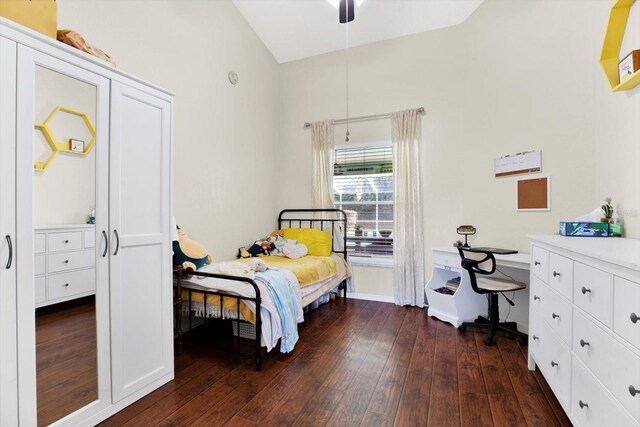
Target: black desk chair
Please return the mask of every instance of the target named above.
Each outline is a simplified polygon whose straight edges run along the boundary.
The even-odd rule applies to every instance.
[[[496,271],[496,263],[494,255],[487,251],[475,251],[469,248],[458,247],[459,252],[462,259],[461,265],[468,273],[472,288],[477,294],[485,294],[489,295],[488,318],[480,316],[473,322],[464,322],[458,328],[462,333],[469,327],[477,327],[489,329],[489,333],[484,342],[488,347],[493,344],[496,332],[501,331],[514,336],[519,342],[526,344],[528,340],[528,335],[518,331],[516,322],[500,322],[498,298],[500,293],[520,290],[527,288],[525,283],[490,276]],[[511,306],[515,304],[505,296]]]

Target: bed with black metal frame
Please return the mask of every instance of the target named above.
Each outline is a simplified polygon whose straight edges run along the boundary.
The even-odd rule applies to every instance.
[[[255,343],[254,352],[250,353],[241,350],[241,338],[239,332],[235,338],[234,349],[222,348],[222,350],[245,357],[249,358],[255,361],[257,371],[261,371],[262,357],[261,338],[262,340],[261,295],[257,283],[252,279],[245,277],[224,275],[198,271],[184,271],[180,266],[174,270],[174,336],[177,354],[181,354],[182,339],[183,333],[191,330],[200,325],[193,326],[193,293],[204,294],[204,312],[207,313],[207,295],[214,295],[219,297],[220,314],[223,312],[224,298],[231,298],[236,300],[235,318],[224,320],[234,322],[238,332],[242,323],[255,325]],[[332,233],[332,253],[340,254],[347,262],[347,246],[346,242],[347,220],[346,213],[340,209],[285,209],[280,212],[278,218],[278,229],[287,228],[293,228],[297,223],[297,228],[315,228]],[[252,287],[256,296],[249,297],[222,291],[183,288],[183,277],[193,275],[249,283]],[[240,301],[252,301],[255,305],[255,324],[244,319],[241,315]],[[183,331],[183,305],[186,301],[189,315],[187,329]],[[345,278],[338,284],[338,290],[343,290],[343,296],[346,300],[347,282]],[[201,324],[216,320],[223,320],[219,318],[210,318],[205,315]],[[342,248],[335,248],[336,237],[342,241]],[[188,301],[183,300],[183,289],[188,292]]]

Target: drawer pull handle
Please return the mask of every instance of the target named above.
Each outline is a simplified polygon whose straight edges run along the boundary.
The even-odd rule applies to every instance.
[[[68,264],[69,262],[69,260],[65,260],[64,263],[64,264]]]
[[[552,318],[555,319],[560,317],[560,315],[555,314],[557,313],[552,313]]]
[[[582,339],[581,338],[580,342],[579,342],[581,347],[590,346],[590,343],[585,341]]]
[[[64,287],[68,287],[69,285],[69,283],[65,283],[64,286]]]
[[[539,337],[534,335],[532,337],[534,341],[539,340]]]
[[[561,274],[555,271],[553,271],[553,277],[561,276]]]
[[[582,409],[589,406],[586,402],[585,404],[582,400],[579,400],[579,405],[581,409]]]
[[[10,235],[6,235],[6,239],[9,251],[9,254],[7,262],[5,269],[10,269],[12,264],[13,258],[13,249],[11,237]]]
[[[640,394],[640,389],[636,389],[633,385],[630,385],[629,388],[629,392],[633,398],[634,397],[636,396],[636,394]]]
[[[551,366],[554,367],[559,366],[558,363],[557,363],[553,361],[551,361]]]
[[[541,300],[541,298],[539,297],[540,296],[534,295],[534,301],[537,300]]]
[[[630,318],[631,322],[635,324],[636,323],[638,322],[639,318],[636,314],[637,313],[631,313]]]
[[[534,261],[534,266],[542,265],[540,264],[542,263],[538,261]]]
[[[64,240],[64,243],[67,244],[69,243],[69,240]]]
[[[581,289],[582,294],[590,293],[591,291],[591,289],[589,289],[583,286]]]

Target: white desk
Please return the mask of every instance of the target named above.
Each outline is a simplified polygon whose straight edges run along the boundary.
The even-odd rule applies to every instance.
[[[461,268],[461,259],[457,249],[453,247],[432,248],[432,258],[433,264],[432,275],[425,288],[428,305],[428,314],[441,320],[448,322],[457,327],[464,321],[473,321],[480,315],[486,316],[488,308],[486,296],[473,292],[467,271]],[[496,275],[503,278],[503,273],[521,282],[529,284],[530,253],[518,253],[509,255],[495,255],[497,268]],[[508,315],[510,321],[516,321],[520,330],[526,334],[528,330],[529,290],[515,292],[513,301],[517,304],[513,308],[505,301],[500,301],[500,316],[503,321]],[[460,286],[453,296],[435,292],[435,290],[446,285],[447,280],[461,276]]]

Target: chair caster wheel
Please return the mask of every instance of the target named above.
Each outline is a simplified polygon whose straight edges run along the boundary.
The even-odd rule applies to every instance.
[[[485,339],[484,342],[485,346],[493,346],[494,343],[493,340]]]
[[[465,333],[466,329],[466,326],[465,325],[461,325],[458,327],[458,331],[461,333]]]

